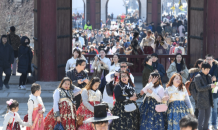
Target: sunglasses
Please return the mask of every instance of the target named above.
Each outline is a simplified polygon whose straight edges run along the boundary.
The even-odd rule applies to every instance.
[[[128,66],[119,66],[122,68],[126,68]]]
[[[125,76],[121,76],[121,78],[124,78],[129,77],[127,75]]]

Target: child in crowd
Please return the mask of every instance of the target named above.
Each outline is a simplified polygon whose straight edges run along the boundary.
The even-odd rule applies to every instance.
[[[38,84],[34,84],[36,83],[32,84],[31,89],[31,93],[29,97],[28,104],[27,102],[28,108],[28,123],[29,123],[31,127],[27,127],[26,130],[44,130],[44,122],[43,113],[45,112],[45,108],[42,100],[40,96],[41,94],[41,86]]]
[[[20,130],[20,125],[27,126],[29,126],[29,123],[23,122],[23,120],[21,119],[19,114],[17,113],[19,109],[19,104],[16,100],[10,99],[10,100],[6,102],[8,110],[9,110],[7,114],[5,115],[4,119],[3,126],[2,130]]]

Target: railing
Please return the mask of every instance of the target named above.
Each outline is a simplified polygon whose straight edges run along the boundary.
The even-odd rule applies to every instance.
[[[132,74],[136,76],[141,76],[142,74],[143,69],[144,65],[144,60],[147,55],[120,55],[120,58],[127,58],[127,61],[134,64],[132,65],[134,66],[130,66],[129,68]],[[158,58],[159,63],[161,63],[164,67],[166,71],[169,67],[171,63],[175,58],[175,55],[159,55]],[[91,67],[92,62],[95,56],[96,55],[84,55],[86,58],[88,62],[88,65],[91,66],[87,68],[89,72],[89,74],[92,74]],[[189,64],[189,59],[188,55],[183,55],[183,57],[185,60],[187,67]],[[112,55],[106,55],[107,58],[111,58],[114,56]]]

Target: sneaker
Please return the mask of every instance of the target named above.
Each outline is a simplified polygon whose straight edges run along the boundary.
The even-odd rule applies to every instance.
[[[21,86],[18,86],[18,88],[19,90],[23,88],[22,84]]]
[[[26,89],[25,85],[23,85],[23,89]]]
[[[212,126],[211,129],[212,130],[217,130],[217,127],[216,126]]]
[[[9,89],[10,88],[8,84],[4,84],[7,89]]]

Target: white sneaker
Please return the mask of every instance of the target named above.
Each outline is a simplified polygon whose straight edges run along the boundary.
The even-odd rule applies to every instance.
[[[21,85],[21,86],[18,87],[18,89],[22,90],[26,89],[26,87]]]
[[[18,89],[20,90],[24,87],[22,85],[17,87],[19,88]]]
[[[23,85],[23,89],[26,89],[25,85]]]

